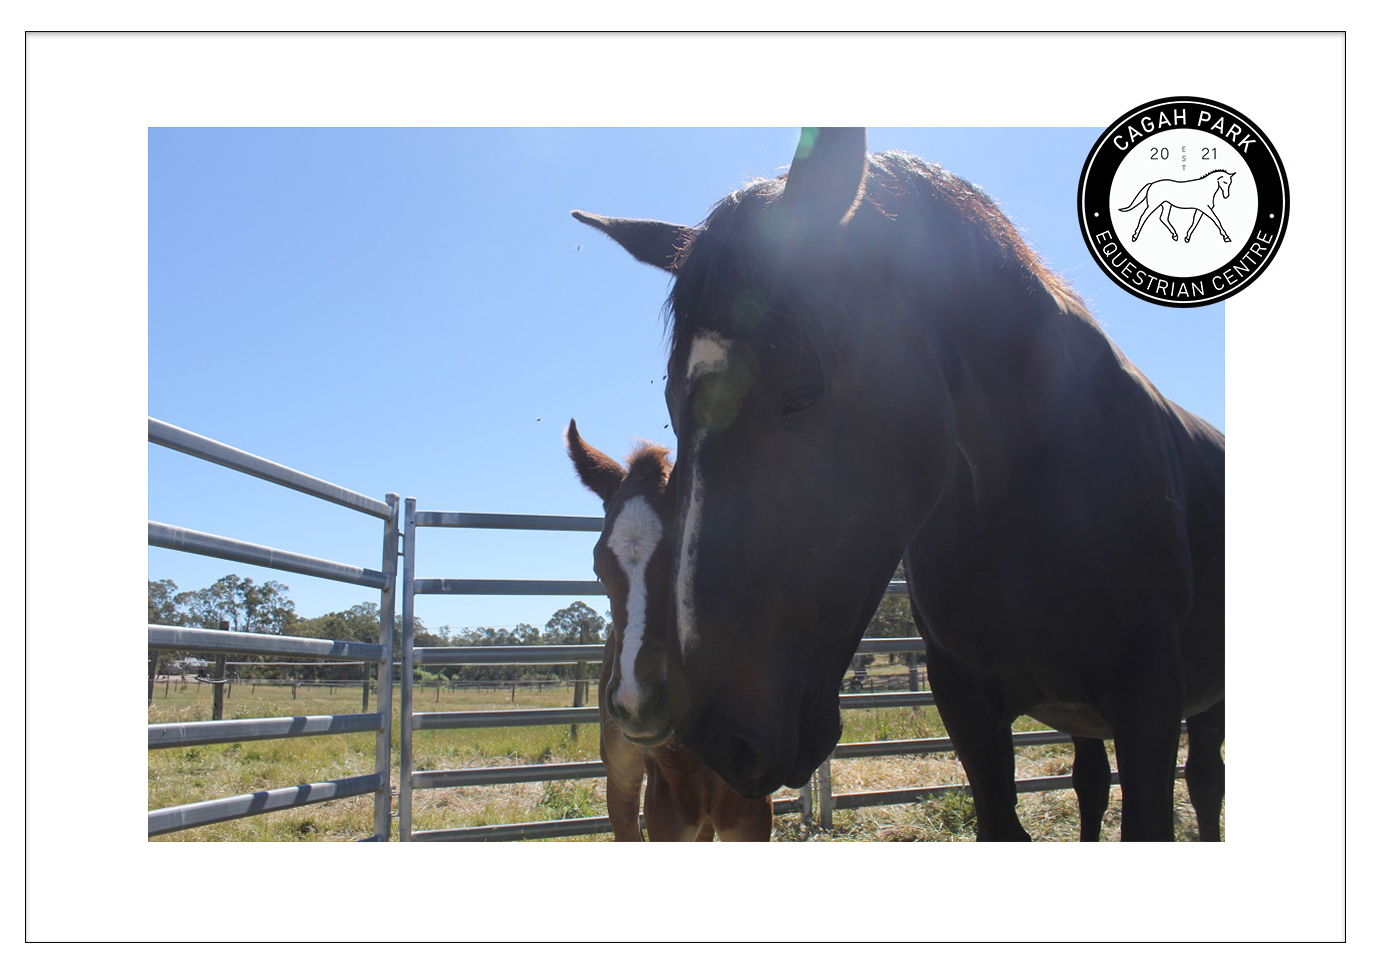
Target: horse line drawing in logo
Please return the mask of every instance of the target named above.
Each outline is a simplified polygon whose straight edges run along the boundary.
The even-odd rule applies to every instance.
[[[1178,181],[1166,179],[1149,182],[1142,187],[1129,205],[1118,210],[1126,213],[1144,202],[1148,206],[1141,216],[1131,238],[1132,243],[1138,241],[1143,226],[1153,212],[1157,212],[1159,219],[1170,232],[1173,241],[1178,240],[1178,235],[1168,217],[1171,208],[1178,208],[1195,211],[1191,223],[1185,234],[1184,241],[1189,244],[1193,231],[1206,214],[1218,229],[1224,242],[1232,241],[1214,211],[1214,203],[1220,193],[1225,199],[1229,198],[1232,180],[1236,172],[1231,173],[1221,169],[1216,169],[1196,179],[1188,181]]]

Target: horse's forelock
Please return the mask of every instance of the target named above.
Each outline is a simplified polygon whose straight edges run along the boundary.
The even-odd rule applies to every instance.
[[[683,250],[675,268],[675,279],[664,312],[670,336],[670,359],[683,358],[696,332],[716,329],[730,310],[734,299],[743,289],[745,279],[763,278],[762,247],[755,236],[758,214],[783,192],[784,179],[780,176],[751,182],[727,196],[714,206],[688,246]]]
[[[627,459],[626,464],[628,471],[626,483],[635,483],[651,478],[661,487],[665,487],[671,471],[671,452],[669,448],[651,443],[640,443]]]

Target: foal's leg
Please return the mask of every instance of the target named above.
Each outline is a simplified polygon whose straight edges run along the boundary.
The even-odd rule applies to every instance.
[[[1186,779],[1189,795],[1196,814],[1200,841],[1220,842],[1220,819],[1225,786],[1225,770],[1220,751],[1224,740],[1224,701],[1220,702],[1207,710],[1187,719],[1189,748],[1186,766]]]
[[[1108,807],[1111,773],[1103,740],[1075,737],[1074,742],[1074,758],[1072,780],[1077,797],[1080,816],[1080,842],[1099,842],[1103,818]]]
[[[641,783],[630,786],[620,783],[611,778],[607,782],[607,803],[609,818],[616,841],[642,842],[643,838],[639,820],[639,802]]]
[[[1180,731],[1182,691],[1182,670],[1175,632],[1168,629],[1149,633],[1129,644],[1128,656],[1114,689],[1116,703],[1114,737],[1122,791],[1122,841],[1171,841],[1174,837],[1174,780]]]
[[[974,801],[977,823],[976,837],[980,841],[1031,841],[1016,816],[1016,789],[1014,773],[1014,755],[1011,731],[1012,717],[1004,712],[987,689],[964,673],[934,642],[928,642],[927,653],[928,675],[942,720],[964,767]]]
[[[616,841],[644,841],[639,821],[639,802],[645,771],[643,752],[627,740],[612,721],[605,719],[602,724],[600,753],[607,769],[606,792],[608,813]]]
[[[771,837],[773,814],[771,796],[747,800],[722,783],[714,790],[710,814],[722,842],[768,842]]]
[[[713,836],[713,828],[697,802],[691,801],[656,763],[650,765],[644,813],[650,842],[678,842],[709,841]]]

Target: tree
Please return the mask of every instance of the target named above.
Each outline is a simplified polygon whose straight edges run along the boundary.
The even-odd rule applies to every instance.
[[[285,626],[296,621],[295,603],[286,596],[289,587],[271,579],[260,586],[250,579],[231,574],[218,580],[208,588],[177,594],[174,601],[191,626],[217,629],[223,621],[228,622],[231,630],[253,633],[283,634]]]
[[[554,613],[545,626],[544,640],[549,644],[560,643],[594,643],[602,640],[605,632],[605,620],[594,610],[582,602],[576,601],[567,607]]]
[[[285,626],[283,633],[293,636],[366,643],[375,643],[379,640],[380,628],[379,610],[376,604],[364,602],[343,611],[333,612],[313,618],[296,618]]]
[[[544,641],[549,644],[564,643],[595,643],[604,640],[606,623],[604,619],[589,606],[578,600],[567,607],[554,613],[545,626]],[[560,678],[575,677],[579,666],[566,664],[550,668]]]
[[[168,578],[157,581],[148,581],[148,624],[180,626],[184,624],[184,616],[179,612],[176,601],[178,595],[176,583]]]

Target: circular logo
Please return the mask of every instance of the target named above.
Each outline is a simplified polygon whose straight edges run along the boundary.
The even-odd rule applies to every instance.
[[[1104,272],[1127,291],[1149,302],[1178,307],[1203,306],[1228,298],[1258,277],[1275,255],[1285,231],[1289,205],[1288,181],[1275,148],[1257,126],[1235,109],[1205,98],[1177,97],[1148,102],[1124,114],[1099,137],[1086,160],[1079,183],[1077,209],[1086,245]]]

